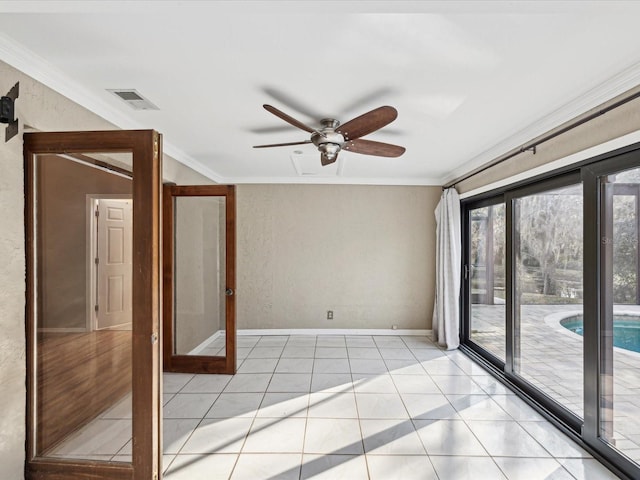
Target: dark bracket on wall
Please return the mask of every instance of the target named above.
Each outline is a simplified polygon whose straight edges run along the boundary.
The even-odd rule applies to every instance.
[[[9,91],[6,95],[0,98],[0,123],[4,123],[8,124],[5,130],[5,143],[7,142],[17,134],[19,129],[18,124],[18,119],[15,118],[15,101],[19,95],[19,82],[17,82]]]

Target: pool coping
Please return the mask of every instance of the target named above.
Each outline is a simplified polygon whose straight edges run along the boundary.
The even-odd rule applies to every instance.
[[[569,336],[575,340],[575,336],[583,337],[582,336],[562,326],[561,321],[570,317],[584,314],[584,309],[579,310],[570,310],[555,312],[545,316],[544,319],[545,324],[556,332]],[[629,309],[629,307],[617,308],[614,307],[614,315],[630,315],[640,318],[640,309]],[[620,347],[613,347],[615,352],[626,355],[636,359],[640,359],[640,353],[631,351]]]

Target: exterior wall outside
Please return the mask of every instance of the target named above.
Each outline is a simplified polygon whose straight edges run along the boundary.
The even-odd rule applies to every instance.
[[[442,192],[439,187],[314,185],[239,185],[237,191],[238,254],[237,307],[237,324],[239,329],[276,328],[350,328],[355,329],[372,328],[431,329],[435,275],[435,223],[434,210]],[[334,320],[326,320],[327,310],[334,310]]]

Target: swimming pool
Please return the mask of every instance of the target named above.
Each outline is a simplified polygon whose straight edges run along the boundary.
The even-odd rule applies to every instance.
[[[614,315],[613,322],[613,346],[636,352],[640,352],[640,317],[633,315]],[[583,334],[583,314],[568,317],[560,321],[561,325],[569,330],[582,336]]]

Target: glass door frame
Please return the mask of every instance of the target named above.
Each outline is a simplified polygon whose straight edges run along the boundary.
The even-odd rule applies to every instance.
[[[120,130],[83,132],[41,132],[24,134],[26,269],[27,411],[27,445],[25,475],[27,479],[128,479],[156,479],[162,476],[162,434],[161,373],[159,332],[161,320],[161,251],[160,222],[162,155],[162,136],[153,130],[121,131]],[[133,155],[132,180],[133,214],[133,273],[132,314],[134,318],[132,336],[132,425],[132,463],[114,463],[39,457],[36,450],[37,406],[37,274],[36,210],[35,171],[36,156],[42,154],[83,154],[92,152],[107,153],[127,152]],[[111,167],[84,157],[88,161],[107,169]]]
[[[585,274],[585,293],[588,284],[589,291],[595,293],[585,299],[584,335],[585,339],[585,360],[585,422],[582,434],[585,442],[594,447],[609,461],[636,478],[640,477],[640,467],[626,466],[629,462],[623,454],[602,438],[601,429],[603,415],[602,408],[602,399],[604,383],[611,380],[605,378],[607,373],[604,363],[604,347],[603,323],[607,315],[608,301],[613,301],[607,289],[607,279],[611,266],[605,265],[607,245],[603,244],[601,240],[608,236],[611,218],[607,218],[608,212],[606,196],[602,190],[601,177],[634,168],[640,168],[640,150],[624,153],[583,168],[582,174],[585,187],[585,234],[589,231],[590,241],[588,246],[585,242],[585,256],[596,259],[590,266],[589,275]],[[587,206],[587,192],[589,196]]]
[[[460,331],[461,339],[461,343],[468,346],[479,354],[486,355],[486,359],[499,369],[504,369],[505,365],[504,361],[483,347],[472,339],[470,334],[471,330],[472,293],[471,284],[472,277],[471,272],[471,249],[470,238],[471,240],[472,223],[471,212],[476,209],[504,204],[504,195],[496,195],[466,204],[465,203],[461,216],[463,224],[462,227],[462,238],[468,240],[463,249],[463,276],[461,284],[461,303],[462,323]],[[505,295],[509,295],[507,279],[505,277]],[[509,332],[509,325],[505,318],[505,326],[508,336]],[[508,350],[509,346],[508,341],[505,347]],[[508,358],[508,351],[506,351],[506,357]],[[505,276],[509,273],[505,271]]]
[[[471,275],[462,275],[461,344],[475,353],[497,370],[502,378],[522,391],[527,397],[551,412],[574,432],[580,432],[582,420],[570,411],[564,408],[550,397],[538,390],[530,383],[515,372],[514,361],[519,352],[518,327],[515,322],[516,316],[514,267],[516,259],[514,231],[514,201],[519,198],[567,186],[581,182],[579,171],[575,170],[530,184],[517,185],[498,194],[494,193],[462,201],[463,237],[463,273],[468,269],[471,252],[470,236],[471,228],[471,211],[483,207],[504,203],[505,207],[505,336],[505,358],[504,362],[470,338],[471,292]]]
[[[236,366],[236,322],[235,318],[236,306],[235,294],[236,284],[236,214],[235,185],[182,185],[164,184],[163,191],[163,308],[164,313],[163,334],[163,367],[166,372],[224,374],[235,374]],[[175,198],[180,197],[225,197],[226,244],[225,253],[226,257],[225,266],[225,356],[181,355],[174,353],[175,325],[174,297],[175,293],[174,275],[175,269]]]
[[[520,356],[520,325],[515,320],[520,318],[515,309],[520,308],[516,303],[516,284],[515,271],[518,242],[515,233],[516,209],[514,205],[517,199],[582,183],[579,171],[573,171],[525,186],[511,190],[505,193],[506,210],[506,234],[507,266],[506,271],[507,295],[507,357],[505,372],[508,378],[520,388],[560,419],[574,431],[579,433],[582,423],[582,419],[555,400],[534,386],[522,376],[517,373],[516,358]],[[586,341],[583,348],[583,353],[586,348]],[[583,354],[583,369],[585,368]]]

